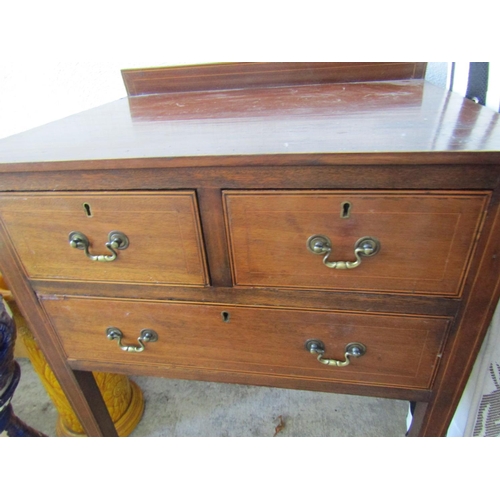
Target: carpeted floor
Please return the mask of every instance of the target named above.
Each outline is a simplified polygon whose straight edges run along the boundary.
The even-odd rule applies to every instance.
[[[405,435],[408,402],[384,399],[247,386],[173,380],[144,377],[134,377],[144,394],[146,404],[144,416],[131,435],[139,437],[166,437],[185,436],[204,437],[213,436],[272,437],[279,427],[278,437],[367,437],[371,436],[396,437]],[[14,413],[29,425],[51,436],[55,436],[57,413],[28,359],[18,359],[23,373],[12,402]]]

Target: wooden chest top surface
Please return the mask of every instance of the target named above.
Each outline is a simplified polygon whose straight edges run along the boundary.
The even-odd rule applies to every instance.
[[[48,163],[92,160],[158,158],[191,158],[231,156],[308,155],[355,155],[440,153],[447,152],[457,157],[457,153],[474,152],[476,161],[480,152],[500,152],[500,126],[498,113],[421,80],[399,80],[383,82],[346,83],[281,87],[185,92],[128,97],[10,137],[0,141],[0,171],[24,171],[23,164],[30,164],[30,170],[53,169]],[[72,169],[71,164],[61,168]]]

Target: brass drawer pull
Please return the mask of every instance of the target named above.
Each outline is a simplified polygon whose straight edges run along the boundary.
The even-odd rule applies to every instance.
[[[148,329],[143,329],[138,339],[139,346],[131,346],[123,345],[122,342],[123,333],[117,328],[113,327],[109,327],[106,331],[107,338],[110,340],[117,340],[118,345],[122,351],[139,353],[145,350],[145,343],[150,342],[155,342],[158,340],[158,336],[156,332],[152,330]]]
[[[111,255],[92,255],[89,250],[90,244],[88,239],[82,232],[74,231],[69,234],[69,242],[72,247],[78,249],[83,250],[88,258],[93,261],[102,262],[110,262],[115,260],[118,257],[117,250],[123,250],[127,248],[129,244],[129,241],[126,235],[117,231],[110,232],[108,236],[108,242],[104,245],[111,251]]]
[[[324,364],[339,367],[343,367],[350,364],[350,357],[358,357],[363,356],[366,352],[366,346],[358,342],[348,343],[345,348],[345,359],[344,361],[322,358],[325,351],[325,347],[323,342],[319,340],[308,340],[305,345],[305,348],[312,354],[317,354],[318,361]]]
[[[346,261],[339,261],[333,262],[328,260],[333,250],[331,242],[328,237],[321,235],[312,235],[307,241],[307,248],[313,253],[319,255],[326,254],[323,260],[324,265],[330,268],[341,269],[352,269],[358,267],[361,263],[361,257],[368,257],[376,255],[380,249],[380,242],[376,239],[372,237],[362,237],[355,243],[354,252],[356,260],[352,262]]]

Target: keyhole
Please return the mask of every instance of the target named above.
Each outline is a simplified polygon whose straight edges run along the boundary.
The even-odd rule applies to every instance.
[[[84,203],[83,206],[84,209],[87,216],[88,217],[92,217],[92,214],[90,205],[88,203]]]
[[[230,314],[228,312],[224,311],[221,314],[223,322],[224,322],[228,323],[230,320]]]
[[[341,206],[342,206],[341,213],[341,218],[350,218],[351,204],[350,202],[343,202]]]

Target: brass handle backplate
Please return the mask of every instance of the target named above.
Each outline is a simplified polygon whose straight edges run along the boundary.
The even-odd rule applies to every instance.
[[[319,340],[312,339],[307,341],[304,347],[312,354],[318,355],[317,360],[323,364],[338,367],[343,367],[350,364],[350,358],[352,357],[356,358],[362,356],[366,353],[366,346],[358,342],[353,342],[346,345],[344,356],[344,360],[325,359],[323,356],[325,352],[325,346],[323,342]]]
[[[323,261],[324,265],[328,267],[342,270],[347,269],[352,269],[358,267],[361,263],[361,258],[373,256],[379,252],[381,246],[379,241],[372,237],[362,237],[354,244],[354,252],[356,259],[355,261],[330,261],[328,260],[333,250],[331,242],[329,238],[323,235],[313,235],[307,239],[307,247],[313,254],[321,255],[325,254]]]
[[[122,331],[115,327],[109,327],[106,331],[107,338],[110,340],[117,340],[118,345],[122,351],[139,353],[145,350],[145,343],[152,342],[156,342],[158,339],[158,334],[154,330],[146,329],[142,330],[138,339],[139,346],[124,345],[122,342],[123,335]]]
[[[90,260],[100,262],[109,262],[113,261],[118,257],[117,250],[123,250],[127,248],[129,244],[128,236],[118,231],[113,231],[108,234],[108,241],[105,245],[110,251],[112,255],[92,255],[90,252],[90,243],[88,238],[82,232],[74,231],[69,234],[69,242],[72,247],[84,251],[85,254]]]

